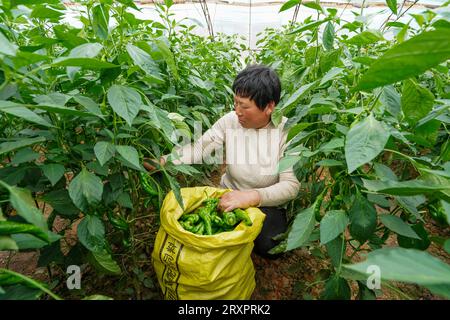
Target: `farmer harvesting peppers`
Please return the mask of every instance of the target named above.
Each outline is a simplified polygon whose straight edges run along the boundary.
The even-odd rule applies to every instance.
[[[225,157],[226,171],[221,179],[220,187],[233,190],[221,196],[217,206],[222,214],[206,216],[207,204],[196,213],[203,222],[203,228],[193,221],[198,218],[187,215],[186,220],[180,219],[186,230],[190,229],[209,234],[215,229],[220,230],[220,223],[239,221],[252,222],[246,219],[244,209],[257,206],[266,216],[261,232],[255,240],[254,252],[265,257],[273,257],[267,252],[278,243],[271,238],[287,230],[286,212],[281,206],[295,198],[299,190],[299,183],[291,167],[278,172],[277,168],[287,146],[287,130],[283,129],[288,118],[282,117],[279,122],[271,118],[280,99],[281,85],[278,75],[271,68],[261,65],[250,65],[238,74],[232,86],[234,94],[234,111],[228,113],[221,118],[195,142],[174,148],[171,154],[161,157],[159,163],[163,166],[168,160],[175,164],[183,164],[215,163],[221,164]],[[144,162],[144,167],[148,170],[154,170],[154,166],[148,162]]]

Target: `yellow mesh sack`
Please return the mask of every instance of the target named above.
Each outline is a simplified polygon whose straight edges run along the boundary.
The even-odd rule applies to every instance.
[[[254,225],[248,227],[242,222],[232,231],[211,235],[197,235],[183,229],[178,220],[183,213],[192,211],[199,207],[207,197],[219,197],[232,190],[209,187],[181,188],[181,194],[185,208],[184,212],[178,203],[172,190],[165,198],[161,210],[161,224],[155,241],[155,245],[152,254],[152,261],[164,298],[170,300],[211,300],[215,299],[232,300],[245,300],[250,298],[255,286],[255,273],[253,263],[250,256],[254,246],[253,242],[261,230],[265,216],[258,208],[250,208],[246,210]]]

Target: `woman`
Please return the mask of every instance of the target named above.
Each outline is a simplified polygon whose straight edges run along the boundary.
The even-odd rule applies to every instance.
[[[164,164],[168,158],[175,164],[187,164],[200,163],[210,159],[214,150],[214,158],[221,160],[222,149],[225,145],[226,159],[226,171],[221,180],[220,187],[234,190],[223,195],[219,204],[219,208],[224,211],[230,211],[237,208],[259,207],[266,215],[262,230],[256,239],[254,251],[258,254],[265,257],[274,257],[267,252],[278,243],[272,239],[275,235],[285,232],[287,228],[286,211],[278,207],[295,198],[299,190],[299,183],[294,174],[292,168],[278,173],[277,166],[286,148],[287,131],[282,129],[288,118],[283,117],[281,123],[276,127],[271,120],[271,116],[280,99],[281,83],[275,71],[268,67],[261,65],[251,65],[240,72],[234,81],[233,86],[235,111],[229,113],[222,117],[193,144],[188,144],[161,158],[159,163]],[[151,164],[143,163],[148,170],[155,169]]]

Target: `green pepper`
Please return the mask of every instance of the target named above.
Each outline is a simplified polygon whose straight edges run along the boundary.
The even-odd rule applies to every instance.
[[[220,216],[214,215],[211,219],[213,225],[220,227],[222,227],[224,223],[222,219],[222,218],[218,217]]]
[[[197,232],[198,235],[203,235],[205,232],[205,225],[204,223],[200,223],[200,226]]]
[[[252,226],[253,223],[252,222],[246,211],[243,210],[239,208],[236,208],[236,209],[232,211],[234,212],[238,221],[244,221],[244,224],[248,226]]]
[[[217,198],[208,198],[203,202],[206,208],[208,208],[208,211],[211,213],[215,212],[215,211],[217,208],[219,201],[219,199]]]
[[[286,251],[287,245],[287,240],[283,240],[277,245],[268,251],[269,254],[279,254]]]
[[[318,221],[320,222],[322,218],[320,211],[321,205],[323,201],[324,197],[324,190],[316,199],[316,203],[314,211],[316,221]]]
[[[201,221],[190,230],[192,233],[199,234],[200,230],[201,230],[203,225],[204,225],[203,221]]]
[[[192,225],[193,224],[197,223],[200,219],[200,216],[198,214],[194,213],[190,214],[186,214],[180,217],[180,220],[183,221],[191,221]]]
[[[187,231],[191,231],[192,233],[192,228],[193,230],[194,226],[191,221],[181,221],[179,222],[182,227]]]
[[[234,226],[237,222],[236,216],[234,212],[224,212],[223,215],[223,220],[225,225],[230,226]]]
[[[143,187],[146,192],[151,196],[156,196],[159,194],[156,186],[152,178],[147,174],[141,171],[139,172],[140,176],[140,180]]]
[[[125,248],[128,249],[131,247],[131,240],[129,238],[125,237],[124,239],[123,237],[122,243]]]
[[[108,217],[109,222],[116,228],[120,230],[128,232],[129,231],[129,227],[128,223],[125,219],[120,216],[116,217],[114,213],[112,211],[108,211],[107,215]]]
[[[210,215],[207,207],[204,207],[199,210],[199,215],[201,219],[202,219],[204,223],[205,231],[206,235],[212,235],[211,222],[211,217]]]
[[[447,217],[443,206],[438,202],[433,205],[432,204],[428,205],[429,212],[432,217],[440,226],[444,226],[448,225],[447,221]]]

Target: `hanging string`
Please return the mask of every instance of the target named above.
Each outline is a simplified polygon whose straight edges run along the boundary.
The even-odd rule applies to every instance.
[[[251,48],[251,23],[252,7],[252,0],[250,0],[249,13],[249,41],[248,46],[250,50]]]

